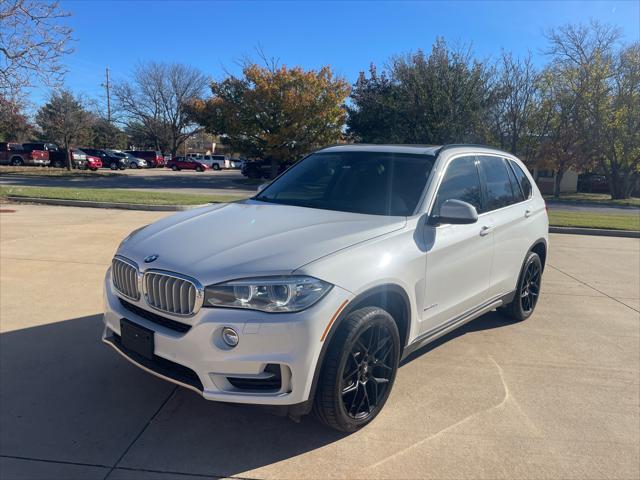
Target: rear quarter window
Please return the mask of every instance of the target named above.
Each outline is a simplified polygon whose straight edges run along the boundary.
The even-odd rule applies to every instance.
[[[518,183],[519,184],[525,199],[531,198],[532,194],[532,186],[527,176],[517,163],[509,159],[509,165],[510,165]]]
[[[509,179],[508,167],[504,159],[500,157],[488,156],[479,156],[482,175],[485,187],[486,197],[486,210],[489,211],[505,207],[516,202],[510,178]]]

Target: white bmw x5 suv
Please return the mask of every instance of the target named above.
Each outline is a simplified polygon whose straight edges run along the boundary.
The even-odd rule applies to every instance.
[[[347,145],[323,149],[301,160],[250,199],[234,203],[214,205],[179,213],[132,232],[120,245],[104,282],[104,341],[136,365],[160,377],[194,390],[208,400],[280,406],[293,417],[314,411],[330,427],[351,432],[369,423],[382,409],[390,393],[400,360],[416,349],[498,306],[516,321],[530,317],[538,299],[547,250],[548,222],[544,200],[522,162],[508,153],[475,145],[419,146]]]

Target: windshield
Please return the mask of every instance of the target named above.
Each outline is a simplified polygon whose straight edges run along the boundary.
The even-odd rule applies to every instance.
[[[266,202],[367,214],[394,216],[407,216],[413,214],[421,196],[434,162],[434,156],[399,153],[367,152],[334,152],[312,154],[293,167],[272,183],[253,199]]]

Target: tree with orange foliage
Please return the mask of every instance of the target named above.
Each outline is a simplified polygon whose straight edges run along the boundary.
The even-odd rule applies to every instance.
[[[211,83],[212,99],[193,101],[190,107],[191,116],[210,133],[221,135],[223,143],[249,157],[258,157],[271,162],[272,176],[277,173],[280,162],[299,159],[303,155],[320,146],[336,142],[341,138],[345,117],[345,102],[351,88],[345,80],[335,76],[328,65],[318,70],[305,70],[300,67],[289,68],[272,64],[265,67],[248,61],[243,67],[241,76],[228,76],[225,80]]]

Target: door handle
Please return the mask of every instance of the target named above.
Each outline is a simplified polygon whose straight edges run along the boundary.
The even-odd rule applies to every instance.
[[[482,227],[480,232],[480,236],[485,236],[490,233],[494,229],[494,225],[487,225],[489,226],[484,226]]]
[[[532,211],[528,209],[527,209],[524,214],[525,218],[529,218],[532,214]]]

